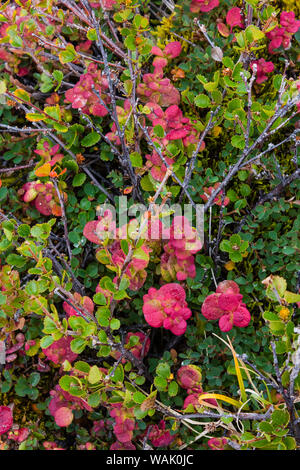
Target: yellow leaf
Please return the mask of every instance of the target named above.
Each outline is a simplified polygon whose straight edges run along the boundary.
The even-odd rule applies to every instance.
[[[15,90],[13,94],[18,98],[20,98],[25,101],[28,102],[30,102],[30,96],[26,91],[21,88],[19,88]]]
[[[241,372],[239,365],[239,362],[237,356],[230,340],[228,336],[227,338],[228,342],[230,346],[230,347],[234,360],[235,367],[239,385],[240,390],[242,399],[245,403],[247,400],[247,396],[245,390],[245,388]]]
[[[4,80],[3,80],[1,81],[0,82],[0,95],[4,94],[7,90],[6,84]]]
[[[39,177],[42,177],[49,176],[51,169],[51,165],[48,163],[46,163],[44,164],[35,170],[35,175]]]
[[[35,122],[43,120],[46,118],[43,114],[37,113],[27,113],[26,115],[26,119],[32,122]]]
[[[204,393],[206,394],[201,394],[198,396],[198,400],[204,400],[211,399],[220,400],[224,402],[228,403],[236,407],[236,408],[240,408],[243,404],[241,402],[226,396],[221,394],[211,393]]]

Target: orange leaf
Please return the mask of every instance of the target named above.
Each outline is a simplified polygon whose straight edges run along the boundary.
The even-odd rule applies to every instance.
[[[62,210],[60,206],[58,205],[54,205],[52,208],[52,214],[55,216],[62,216]]]
[[[133,188],[133,186],[129,187],[128,187],[123,190],[123,194],[130,194],[132,192]]]

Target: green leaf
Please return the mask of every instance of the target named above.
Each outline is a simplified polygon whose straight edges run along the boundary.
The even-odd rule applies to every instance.
[[[95,29],[89,29],[87,33],[87,38],[92,41],[96,41],[97,39],[97,33]]]
[[[116,300],[123,300],[125,298],[129,298],[129,297],[126,292],[126,291],[123,290],[122,292],[121,290],[115,293],[114,294],[113,298]]]
[[[129,50],[134,51],[136,50],[136,40],[135,36],[131,35],[128,35],[124,41],[124,44]]]
[[[89,364],[84,361],[77,361],[76,363],[75,361],[74,367],[78,370],[87,373],[89,373],[90,369],[91,368]]]
[[[156,388],[160,391],[165,391],[167,387],[167,380],[165,378],[158,376],[154,378],[154,384]]]
[[[8,263],[10,265],[17,266],[15,267],[21,268],[26,264],[27,260],[22,256],[12,253],[6,257],[6,263]]]
[[[236,39],[238,44],[241,48],[244,48],[246,44],[246,39],[245,32],[239,32],[241,33],[237,33],[235,36]]]
[[[155,136],[159,138],[163,138],[165,134],[165,132],[162,126],[160,125],[155,125],[153,129]]]
[[[194,100],[195,105],[201,108],[205,108],[210,107],[211,103],[209,98],[207,95],[203,94],[200,94],[196,96]]]
[[[133,401],[134,399],[135,403],[142,404],[145,400],[147,397],[142,393],[138,391],[133,394]]]
[[[98,322],[100,326],[104,327],[108,327],[109,325],[110,314],[110,310],[108,308],[104,307],[101,307],[97,309],[96,316]]]
[[[124,370],[122,365],[120,364],[119,364],[115,371],[115,372],[112,378],[115,383],[120,382],[122,382],[123,384],[124,378]]]
[[[282,410],[276,410],[272,413],[271,417],[272,423],[273,424],[276,426],[287,426],[287,425],[289,422],[289,415],[288,411]]]
[[[34,372],[32,373],[31,373],[28,379],[29,382],[32,387],[36,387],[37,383],[38,384],[40,380],[40,374],[38,372]]]
[[[149,178],[149,175],[146,175],[142,177],[140,183],[143,190],[148,192],[151,191],[155,191],[155,189],[152,183]]]
[[[63,79],[63,73],[59,70],[54,70],[52,74],[55,79],[57,82],[58,83],[54,91],[56,92],[59,88]]]
[[[238,262],[242,261],[243,257],[242,256],[239,252],[231,252],[229,256],[232,261],[234,262]]]
[[[273,426],[268,422],[264,421],[259,424],[259,427],[260,431],[267,433],[272,434],[273,430]]]
[[[253,25],[251,25],[247,27],[245,31],[246,37],[249,42],[258,41],[264,38],[265,36],[264,32],[263,32],[257,27]]]
[[[245,137],[242,135],[235,135],[231,138],[231,142],[233,146],[233,147],[241,149],[241,150],[244,149],[245,145]]]
[[[95,384],[100,381],[101,377],[101,374],[99,368],[95,365],[91,367],[88,376],[88,380],[91,384]]]
[[[231,244],[229,240],[222,240],[221,245],[220,243],[220,247],[221,251],[229,252],[233,249],[232,248]]]
[[[49,347],[54,342],[54,338],[51,336],[46,336],[42,338],[40,342],[40,345],[42,349],[45,349]]]
[[[86,179],[86,174],[82,173],[78,173],[73,179],[72,184],[73,187],[77,187],[82,186]]]
[[[36,281],[32,280],[27,283],[25,287],[25,290],[28,295],[37,295],[39,293],[39,289],[38,284]]]
[[[178,386],[177,382],[173,381],[169,384],[168,388],[168,392],[169,396],[173,397],[177,395],[178,391]]]
[[[106,298],[103,293],[99,292],[100,293],[96,293],[93,297],[93,301],[98,305],[104,306],[108,303],[107,302]]]
[[[98,407],[101,401],[101,395],[99,391],[92,393],[88,398],[88,402],[89,406],[93,407],[94,408]]]
[[[72,352],[79,354],[81,354],[84,350],[87,345],[87,341],[81,338],[76,338],[72,340],[70,345],[71,347]]]
[[[165,362],[158,364],[157,368],[156,366],[156,371],[157,375],[158,375],[164,378],[168,378],[170,376],[170,372],[171,373],[169,364]]]
[[[100,135],[96,132],[92,131],[94,132],[91,132],[84,137],[81,142],[81,145],[85,147],[89,147],[93,146],[98,143],[100,139]]]
[[[295,303],[300,302],[300,294],[297,294],[287,291],[284,294],[284,298],[287,303]]]
[[[73,61],[78,55],[73,45],[74,44],[69,44],[65,47],[67,48],[59,54],[59,59],[62,64],[68,63]]]
[[[113,330],[117,330],[120,328],[120,324],[121,325],[119,320],[115,318],[113,318],[110,322],[110,328]]]
[[[134,152],[130,154],[130,159],[133,167],[140,168],[143,166],[143,160],[141,155],[137,152]]]
[[[45,120],[46,118],[47,117],[43,114],[39,113],[27,113],[26,115],[26,119],[32,122],[36,122]]]
[[[20,236],[24,238],[27,238],[30,234],[30,226],[26,224],[22,224],[18,227],[17,231]]]

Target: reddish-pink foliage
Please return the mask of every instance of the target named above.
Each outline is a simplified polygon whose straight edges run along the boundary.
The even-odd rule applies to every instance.
[[[266,74],[273,72],[274,68],[274,64],[270,61],[265,61],[265,59],[261,58],[260,59],[252,62],[250,66],[253,71],[254,63],[257,66],[256,81],[258,84],[262,83],[268,79],[267,75]]]
[[[10,430],[13,424],[13,416],[11,408],[7,406],[0,406],[0,435],[4,434],[5,433]]]
[[[94,305],[93,301],[89,297],[85,296],[82,297],[79,293],[75,292],[74,294],[74,298],[77,304],[78,304],[82,305],[84,309],[88,311],[92,315],[94,310]],[[65,300],[63,303],[63,307],[68,317],[73,316],[80,316],[78,312],[70,305]],[[79,307],[75,307],[84,315],[85,315],[85,312]]]
[[[288,49],[290,45],[290,39],[291,41],[290,35],[286,33],[285,28],[277,26],[271,31],[266,33],[266,35],[270,41],[268,48],[269,53],[274,54],[275,52],[274,50],[280,47],[282,45],[284,49]]]
[[[102,117],[108,114],[106,106],[108,102],[108,97],[102,93],[108,88],[108,80],[101,75],[101,70],[97,70],[97,66],[95,63],[91,63],[88,67],[87,72],[80,77],[79,82],[65,93],[66,102],[72,102],[72,109],[81,109],[83,113],[90,115],[98,116]],[[104,103],[103,105],[99,101],[99,95]]]
[[[24,356],[24,352],[20,350],[22,350],[24,345],[25,337],[22,333],[18,333],[15,338],[17,342],[13,344],[13,341],[11,337],[7,339],[6,343],[8,347],[7,346],[6,353],[6,363],[8,363],[13,362],[16,358],[17,360],[18,354],[15,353],[19,351],[20,351],[21,355],[23,354]]]
[[[280,23],[285,29],[287,33],[291,34],[295,34],[298,30],[300,27],[300,20],[296,20],[294,11],[289,12],[283,11],[280,16]]]
[[[166,428],[166,424],[164,420],[161,420],[158,425],[152,425],[149,434],[149,440],[154,447],[165,447],[169,446],[174,439],[176,435],[171,435],[170,430]]]
[[[42,215],[48,216],[53,215],[57,216],[61,216],[61,208],[59,202],[58,196],[55,188],[52,182],[42,183],[38,180],[34,182],[28,182],[24,184],[22,188],[18,191],[18,195],[21,197],[24,202],[29,203],[35,207]],[[66,203],[67,198],[67,194],[63,191],[63,197]]]
[[[153,150],[152,154],[147,154],[146,157],[147,161],[146,165],[150,170],[151,168],[151,175],[155,180],[160,182],[163,181],[165,175],[167,170],[167,168],[163,162],[161,158],[155,150]],[[164,156],[165,160],[169,166],[174,164],[174,160],[167,156]]]
[[[102,8],[102,6],[104,10],[113,10],[115,5],[117,5],[117,1],[115,0],[101,0],[101,2],[94,2],[90,0],[89,0],[90,4],[93,8]]]
[[[106,431],[106,421],[102,419],[98,421],[93,421],[93,426],[91,430],[92,435],[97,436],[104,435],[104,434]]]
[[[215,186],[205,187],[203,188],[204,192],[205,193],[199,196],[206,202],[208,201],[213,191],[219,187],[221,183],[218,182],[213,185]],[[214,204],[218,205],[219,206],[226,206],[228,205],[230,201],[228,197],[225,196],[223,201],[222,202],[224,192],[221,190],[214,200]]]
[[[9,431],[8,435],[8,439],[12,440],[16,442],[20,443],[27,439],[27,436],[28,438],[30,432],[28,428],[26,427],[19,428],[19,427],[16,429],[12,429],[14,430]]]
[[[92,411],[92,409],[82,398],[73,396],[67,392],[62,389],[59,385],[56,385],[54,389],[50,391],[51,399],[48,407],[50,413],[54,418],[57,425],[62,427],[67,426],[72,422],[73,416],[72,410],[80,409],[84,409],[88,411]]]
[[[295,20],[295,12],[287,12],[283,11],[280,16],[280,26],[276,26],[275,28],[270,31],[266,33],[266,35],[270,41],[268,49],[271,54],[275,54],[274,50],[279,48],[281,45],[285,49],[289,48],[293,34],[297,32],[300,26],[300,20]]]
[[[204,394],[204,395],[208,393],[209,392],[203,392],[202,388],[200,387],[199,386],[198,390],[192,393],[188,394],[188,395],[185,399],[183,406],[183,409],[185,409],[190,405],[192,405],[194,410],[197,412],[201,411],[201,408],[207,404],[218,406],[218,404],[216,400],[211,398],[207,399],[203,399],[203,398],[199,399],[199,396]]]
[[[174,104],[170,106],[164,111],[162,109],[157,103],[149,102],[145,105],[153,111],[148,116],[154,126],[160,125],[164,129],[166,136],[160,140],[154,135],[153,131],[149,131],[153,140],[158,142],[165,147],[167,146],[170,141],[181,139],[185,147],[191,144],[195,144],[198,142],[199,134],[190,120],[191,119],[183,117],[183,113],[178,106]],[[205,147],[205,143],[203,141],[199,151],[202,151]]]
[[[102,293],[105,297],[108,302],[109,302],[113,295],[113,293],[101,287],[100,282],[99,283],[96,288],[96,290],[95,288],[96,293]],[[118,300],[117,301],[118,303]]]
[[[154,328],[163,327],[170,330],[174,335],[183,335],[187,326],[186,320],[193,314],[187,306],[185,299],[186,296],[183,287],[175,283],[170,283],[163,286],[158,290],[154,288],[150,288],[147,294],[143,297],[144,302],[143,309],[144,316],[147,323]]]
[[[234,281],[230,280],[225,280],[221,282],[217,285],[216,292],[217,293],[236,294],[240,294],[240,290],[238,286]]]
[[[118,440],[122,443],[125,443],[130,442],[133,436],[133,431],[135,427],[135,423],[134,419],[126,418],[125,420],[117,424],[113,427],[114,432]]]
[[[196,270],[193,255],[197,253],[202,247],[196,229],[192,227],[186,217],[176,216],[174,218],[169,231],[169,240],[164,246],[164,253],[161,258],[161,272],[163,279],[167,281],[176,280],[182,281],[188,278],[195,278],[196,274]]]
[[[233,28],[237,26],[238,27],[243,28],[244,24],[243,23],[243,18],[241,13],[241,9],[237,7],[232,7],[227,13],[226,18],[226,22],[230,27],[230,33],[231,33]]]
[[[198,390],[200,386],[201,388],[201,383],[202,377],[201,370],[198,366],[190,364],[190,365],[181,366],[177,373],[177,381],[179,385],[183,388],[192,391],[196,387]]]
[[[88,222],[84,228],[83,234],[87,239],[93,243],[100,245],[102,242],[108,238],[116,238],[116,224],[111,211],[107,209],[102,216],[98,216],[98,220]]]
[[[123,107],[119,106],[116,106],[116,110],[119,124],[121,128],[125,125],[128,118],[131,112],[132,107],[131,106],[130,100],[126,99],[123,104]],[[116,145],[121,145],[121,141],[117,131],[117,127],[115,123],[113,123],[111,127],[111,131],[105,135],[107,138]]]
[[[87,40],[80,43],[75,47],[76,51],[81,52],[88,52],[90,49],[92,45],[92,41],[91,40]]]
[[[216,293],[208,296],[203,303],[201,311],[204,317],[210,320],[219,320],[219,326],[222,332],[226,332],[231,330],[233,326],[241,327],[246,327],[250,322],[251,318],[250,314],[242,300],[242,296],[239,292],[239,289],[237,285],[234,281],[223,281],[218,287]]]
[[[42,157],[43,162],[47,162],[52,166],[53,166],[58,162],[62,160],[64,156],[62,153],[58,153],[60,146],[57,144],[50,148],[49,144],[46,140],[43,144],[43,148],[35,150],[34,152]]]
[[[140,332],[130,332],[126,334],[125,343],[125,349],[127,349],[128,348],[126,347],[129,343],[130,339],[132,336],[136,336],[139,338],[139,342],[135,345],[130,347],[128,347],[129,350],[136,358],[141,359],[147,355],[149,351],[150,347],[150,340],[144,333]]]
[[[219,6],[219,0],[192,0],[190,7],[190,11],[194,13],[203,12],[208,12],[215,8]]]
[[[157,66],[152,73],[144,74],[143,77],[143,82],[137,86],[137,92],[142,100],[146,102],[150,101],[158,104],[163,107],[167,107],[171,105],[178,105],[180,102],[180,93],[174,86],[169,79],[163,77],[163,69]],[[160,61],[165,61],[165,59],[161,58]]]
[[[132,442],[126,442],[122,443],[118,441],[117,441],[110,446],[110,450],[136,450],[136,448]]]
[[[138,258],[133,255],[132,259],[129,263],[124,272],[124,275],[129,279],[130,283],[129,288],[135,291],[139,290],[143,285],[146,279],[147,275],[145,269],[149,262],[148,253],[149,255],[150,250],[145,243],[139,248],[144,251],[145,255],[145,259]],[[112,262],[115,266],[119,266],[121,269],[124,265],[126,260],[126,256],[122,249],[119,241],[115,241],[110,248]],[[117,275],[114,279],[115,283],[117,280]]]
[[[71,410],[67,407],[61,407],[56,411],[54,416],[56,424],[61,427],[66,427],[70,425],[73,420],[73,414]]]
[[[143,359],[148,353],[150,348],[150,340],[144,333],[140,332],[130,332],[126,334],[124,345],[125,349],[129,350],[135,357],[139,359]],[[139,339],[138,343],[130,347],[129,345],[130,339],[133,336],[137,336]],[[116,359],[117,360],[121,357],[121,353],[118,351],[113,350],[110,355]],[[124,364],[126,363],[126,359],[124,357],[121,362]]]
[[[49,347],[43,349],[43,353],[45,354],[47,358],[56,364],[62,364],[66,359],[70,362],[74,361],[78,355],[72,352],[70,345],[71,341],[72,341],[72,337],[68,336],[69,337],[63,337],[58,340],[53,342]]]
[[[30,340],[26,341],[24,348],[25,352],[26,351],[30,350],[31,347],[35,346],[36,342],[36,340]]]
[[[83,233],[86,238],[95,243],[100,245],[106,238],[110,239],[114,238],[114,240],[110,245],[106,246],[106,255],[111,258],[111,265],[119,268],[122,270],[126,260],[126,255],[121,246],[120,240],[125,239],[130,236],[133,229],[136,230],[137,225],[134,223],[138,221],[131,220],[129,224],[126,224],[122,227],[116,229],[115,223],[112,219],[112,215],[110,211],[105,211],[104,217],[98,217],[98,220],[89,222],[85,225]],[[151,250],[145,242],[140,248],[138,253],[134,253],[123,274],[130,280],[130,290],[137,290],[141,288],[145,281],[147,276],[145,269],[149,262],[149,254]],[[118,276],[116,276],[113,281],[117,282]]]
[[[227,439],[225,438],[221,438],[221,437],[219,438],[213,438],[209,439],[207,443],[211,450],[224,450],[225,447],[227,443]]]
[[[133,436],[133,432],[135,428],[135,423],[133,411],[133,408],[124,408],[121,403],[113,403],[109,412],[111,417],[115,419],[115,424],[113,427],[114,433],[118,441],[125,445],[130,442]]]
[[[91,442],[86,442],[85,444],[81,444],[77,446],[77,450],[85,450],[89,451],[96,450],[96,446]]]
[[[43,443],[43,447],[47,450],[67,450],[61,447],[58,447],[56,443],[53,441],[44,441]]]
[[[168,63],[168,59],[177,57],[181,51],[181,46],[179,42],[175,41],[167,45],[163,52],[159,47],[155,46],[152,49],[152,54],[156,55],[153,61],[154,70],[152,73],[144,74],[142,78],[143,82],[138,84],[137,88],[137,92],[142,100],[145,102],[152,102],[158,104],[163,107],[167,107],[171,105],[178,105],[180,102],[180,94],[168,78],[163,78],[163,69]]]
[[[192,255],[184,259],[178,259],[174,253],[172,255],[166,252],[161,255],[161,275],[164,280],[169,282],[173,280],[183,281],[189,278],[195,278],[196,274],[196,269],[194,259]],[[169,245],[165,245],[165,250],[167,251]]]
[[[163,51],[159,48],[160,47],[155,46],[152,48],[151,53],[159,57],[171,58],[175,58],[179,56],[181,52],[182,49],[181,44],[179,41],[175,41],[166,45]]]

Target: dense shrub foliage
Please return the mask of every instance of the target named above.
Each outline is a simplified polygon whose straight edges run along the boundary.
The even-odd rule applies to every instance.
[[[214,450],[239,449],[293,450],[300,446],[300,330],[298,325],[300,301],[300,218],[299,122],[300,101],[300,22],[297,1],[181,0],[172,8],[172,2],[134,0],[51,0],[9,0],[0,7],[0,142],[1,154],[0,183],[0,449],[53,449],[102,450],[169,449]]]

